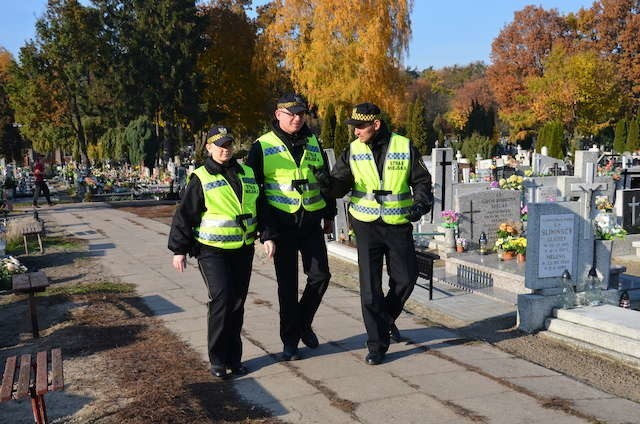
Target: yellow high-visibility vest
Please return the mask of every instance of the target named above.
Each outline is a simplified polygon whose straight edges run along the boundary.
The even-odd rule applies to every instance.
[[[241,164],[244,174],[238,174],[242,188],[242,201],[241,203],[233,189],[221,174],[211,175],[203,165],[194,171],[201,183],[203,190],[206,210],[201,217],[201,221],[198,227],[194,229],[196,240],[202,244],[225,249],[236,249],[246,245],[253,244],[256,237],[257,221],[257,201],[259,190],[253,171],[250,167]]]
[[[312,166],[319,168],[325,166],[318,141],[314,135],[309,136],[299,167],[283,142],[274,132],[269,132],[258,139],[263,153],[264,189],[265,197],[268,203],[278,209],[290,213],[294,213],[302,207],[308,211],[315,211],[323,209],[327,204],[320,193],[320,189],[314,174],[308,167]]]
[[[396,225],[407,223],[406,215],[413,203],[411,190],[409,185],[410,169],[410,142],[408,138],[392,133],[383,167],[383,175],[381,179],[375,163],[373,153],[367,144],[355,139],[350,145],[349,162],[354,181],[354,186],[351,193],[351,204],[348,211],[355,218],[364,222],[371,222],[381,217],[384,223]]]

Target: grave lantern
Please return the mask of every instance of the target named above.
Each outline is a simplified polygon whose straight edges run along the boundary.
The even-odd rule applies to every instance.
[[[568,270],[565,270],[561,276],[562,290],[562,307],[565,309],[570,309],[575,307],[575,293],[574,288],[571,281],[571,276]]]
[[[621,308],[630,309],[630,299],[627,291],[626,290],[622,292],[619,302],[619,305]]]
[[[585,280],[586,285],[585,290],[585,304],[590,306],[594,306],[602,304],[601,296],[601,292],[600,287],[601,281],[597,274],[595,267],[592,267],[589,271],[587,276]]]
[[[488,240],[486,235],[485,232],[481,232],[479,239],[479,254],[484,255],[488,254],[488,247],[487,249]]]

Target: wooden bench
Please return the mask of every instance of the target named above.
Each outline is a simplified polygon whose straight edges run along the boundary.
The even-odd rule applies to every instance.
[[[33,235],[37,236],[38,241],[41,254],[44,251],[41,236],[44,235],[44,225],[43,221],[38,220],[24,225],[21,230],[21,233],[23,237],[24,246],[25,250],[25,254],[29,255],[28,251],[27,236],[31,236]]]
[[[37,313],[34,296],[36,292],[44,291],[50,284],[48,277],[41,271],[22,274],[14,274],[12,277],[12,287],[15,292],[24,293],[28,294],[29,311],[31,320],[33,337],[38,339],[39,335]]]
[[[63,390],[64,386],[62,357],[61,348],[55,348],[50,351],[42,351],[37,353],[34,360],[31,354],[23,354],[19,356],[11,356],[6,359],[0,392],[0,402],[30,397],[35,423],[44,424],[48,423],[44,398],[45,394],[52,391]]]

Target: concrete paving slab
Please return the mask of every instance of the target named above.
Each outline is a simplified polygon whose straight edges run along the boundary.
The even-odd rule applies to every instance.
[[[556,376],[561,375],[556,372],[518,358],[479,359],[477,358],[467,358],[464,362],[469,365],[482,369],[483,371],[496,377],[528,377],[551,376]]]
[[[456,413],[453,409],[422,393],[413,393],[399,397],[388,398],[381,401],[378,400],[359,404],[356,410],[356,414],[361,421],[371,424],[386,424],[390,423],[417,424],[422,424],[469,423],[478,422]]]
[[[523,394],[512,391],[508,391],[497,395],[473,397],[456,400],[456,404],[472,411],[487,418],[489,422],[494,423],[515,424],[536,422],[555,423],[561,421],[569,423],[584,423],[589,422],[584,419],[572,416],[562,411],[544,408],[535,400]]]
[[[282,409],[288,412],[275,415],[284,422],[305,424],[309,423],[326,424],[338,424],[357,423],[358,421],[354,419],[348,414],[332,405],[330,401],[324,396],[320,394],[309,395],[297,399],[293,402],[286,401],[277,403],[273,406],[275,411]]]
[[[507,378],[509,381],[519,386],[545,397],[554,398],[561,398],[571,400],[606,399],[611,399],[613,396],[568,377],[560,375],[554,376],[528,377]]]
[[[410,375],[406,377],[407,381],[418,388],[419,391],[446,401],[451,401],[470,398],[483,397],[488,395],[497,396],[510,390],[509,388],[488,378],[471,371],[465,370],[460,371],[455,371],[415,375]]]
[[[395,378],[384,370],[384,364],[375,367],[369,366],[362,362],[362,367],[369,367],[370,369],[367,373],[365,382],[361,375],[349,376],[325,380],[325,384],[328,388],[336,393],[340,398],[348,400],[352,402],[361,402],[387,399],[391,397],[405,396],[416,392],[417,391],[408,384]]]
[[[585,412],[609,424],[623,424],[636,423],[640,422],[640,404],[627,400],[628,399],[615,398],[611,399],[592,399],[578,400],[574,401],[574,406],[580,410]]]

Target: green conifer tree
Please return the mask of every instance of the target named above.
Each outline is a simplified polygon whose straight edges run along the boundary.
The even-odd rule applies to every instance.
[[[638,121],[638,117],[629,121],[628,128],[626,145],[626,149],[630,152],[634,152],[640,148],[640,126]]]
[[[613,144],[613,148],[615,152],[620,153],[624,152],[626,147],[627,131],[627,120],[623,118],[616,123],[614,140]]]

